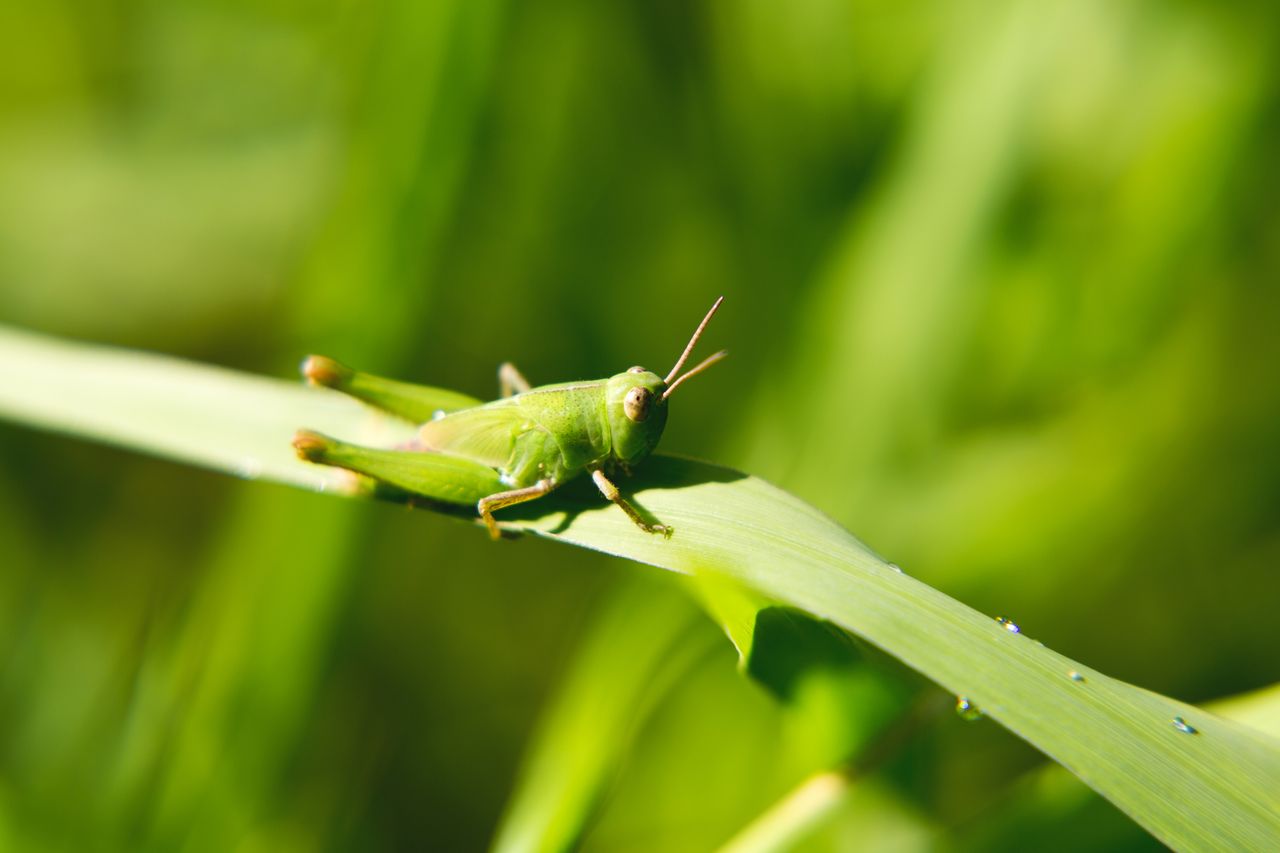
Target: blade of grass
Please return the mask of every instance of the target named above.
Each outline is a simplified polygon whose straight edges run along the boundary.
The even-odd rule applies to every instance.
[[[967,697],[991,717],[1054,758],[1159,838],[1177,849],[1267,848],[1280,838],[1280,741],[1189,705],[1104,676],[1047,648],[894,569],[820,512],[762,481],[701,463],[657,457],[631,485],[637,501],[677,530],[670,541],[656,541],[628,528],[628,521],[596,507],[531,515],[524,524],[536,532],[641,562],[686,573],[729,575],[773,598],[833,622],[875,644],[950,691]],[[1174,726],[1180,717],[1197,731],[1189,734]]]
[[[72,346],[27,333],[0,327],[0,362],[18,366],[0,386],[0,409],[6,417],[43,428],[134,449],[189,464],[321,491],[347,484],[349,477],[340,471],[300,462],[288,440],[279,442],[279,434],[290,436],[302,423],[372,444],[393,444],[412,437],[412,427],[343,396],[293,382],[254,377],[215,367],[108,347]]]
[[[790,849],[811,830],[825,821],[845,800],[851,781],[846,775],[831,770],[813,775],[720,848],[720,853],[763,853],[769,851]]]
[[[709,647],[694,629],[700,617],[690,601],[669,586],[657,587],[650,578],[631,578],[615,587],[595,616],[585,640],[535,734],[514,794],[501,821],[492,849],[499,852],[575,849],[651,708]],[[617,666],[620,658],[627,660],[626,667]]]
[[[1132,849],[1141,842],[1133,825],[1120,825],[1112,815],[1102,814],[1105,807],[1097,797],[1059,765],[1047,764],[1023,775],[992,806],[985,819],[971,820],[948,840],[958,851],[984,851],[1015,847],[1034,849],[1056,838],[1071,837],[1073,845],[1080,849]],[[1246,724],[1273,736],[1280,734],[1280,684],[1211,702],[1203,706],[1205,710],[1234,721]],[[1086,835],[1079,831],[1087,826]]]
[[[830,621],[874,643],[948,690],[968,697],[987,714],[1058,761],[1168,845],[1184,849],[1269,849],[1280,839],[1280,741],[1190,705],[1117,681],[1066,658],[898,571],[817,510],[757,478],[703,463],[660,455],[626,485],[638,504],[676,529],[671,540],[640,533],[625,516],[581,490],[509,511],[506,525],[680,573],[732,577],[771,598]],[[145,356],[134,356],[0,331],[0,358],[24,367],[0,385],[0,415],[235,472],[249,451],[261,462],[260,475],[295,484],[315,486],[284,451],[294,428],[306,424],[360,440],[384,428],[384,418],[273,382]],[[1195,733],[1174,725],[1183,719]]]

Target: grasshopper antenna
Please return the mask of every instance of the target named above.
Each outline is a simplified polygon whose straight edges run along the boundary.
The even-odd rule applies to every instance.
[[[728,350],[721,350],[706,359],[693,368],[682,375],[662,393],[661,397],[664,401],[686,380],[704,371],[708,368],[728,355]]]
[[[707,325],[725,298],[721,296],[715,302],[694,333],[686,347],[674,366],[664,380],[664,384],[670,384],[677,375],[689,357]],[[691,375],[709,365],[712,359],[708,360],[685,376]],[[671,386],[663,396],[665,397],[675,386]]]

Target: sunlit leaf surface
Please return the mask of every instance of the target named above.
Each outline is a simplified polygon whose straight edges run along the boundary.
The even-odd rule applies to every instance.
[[[1268,849],[1280,838],[1280,743],[1258,731],[1105,676],[897,571],[822,513],[760,479],[717,466],[665,456],[650,460],[628,486],[643,509],[676,528],[670,539],[640,533],[623,514],[585,489],[568,488],[551,500],[525,505],[507,516],[508,526],[685,574],[733,578],[769,597],[831,621],[873,643],[972,704],[1058,761],[1156,835],[1174,847]],[[330,475],[292,459],[288,438],[303,424],[369,443],[395,442],[406,428],[329,393],[150,356],[66,344],[0,331],[0,361],[25,367],[0,385],[0,412],[9,418],[235,473],[320,489],[334,482]]]

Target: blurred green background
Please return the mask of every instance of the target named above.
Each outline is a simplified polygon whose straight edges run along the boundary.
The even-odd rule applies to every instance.
[[[1196,703],[1280,681],[1280,214],[1280,19],[1268,3],[971,0],[950,4],[834,0],[593,3],[81,0],[0,4],[0,322],[62,336],[154,350],[283,377],[310,351],[411,380],[494,396],[497,364],[510,358],[536,383],[607,375],[637,363],[665,371],[716,294],[728,297],[704,345],[733,353],[678,400],[662,447],[757,473],[821,508],[912,574],[1105,673]],[[453,520],[245,482],[0,423],[0,846],[16,849],[476,849],[490,843],[535,723],[605,601],[665,601],[685,653],[641,722],[583,844],[600,850],[707,849],[722,842],[824,762],[802,715],[736,672],[733,647],[656,572],[541,542],[498,543]],[[1042,756],[996,727],[944,717],[914,739],[816,846],[906,849],[1091,838],[1116,850],[1152,843],[1106,805],[1075,812],[1068,836],[1048,813],[1010,821]]]

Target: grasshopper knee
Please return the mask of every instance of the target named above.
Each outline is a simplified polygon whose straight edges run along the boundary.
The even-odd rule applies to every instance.
[[[616,486],[607,478],[601,470],[597,469],[590,472],[593,480],[604,497],[611,502],[616,502],[620,496],[620,493]]]
[[[480,499],[477,503],[477,510],[487,525],[491,536],[495,539],[500,537],[500,530],[492,514],[496,510],[513,505],[536,499],[547,494],[555,487],[555,483],[549,479],[542,479],[532,486],[492,494]]]

